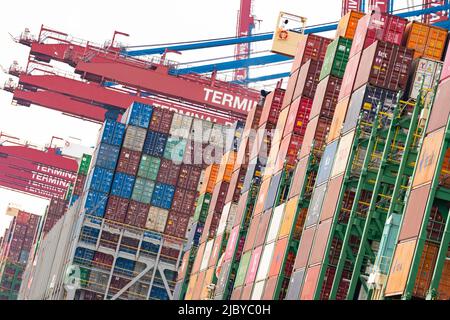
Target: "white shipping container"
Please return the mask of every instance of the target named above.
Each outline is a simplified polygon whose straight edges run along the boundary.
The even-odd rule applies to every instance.
[[[143,149],[147,133],[146,129],[133,126],[131,126],[131,125],[127,127],[124,140],[123,147],[131,150],[141,152]]]
[[[237,212],[238,204],[234,204],[236,203],[232,204],[229,212],[226,226],[226,230],[229,234],[231,232],[234,224],[235,219]]]
[[[265,280],[266,279],[270,269],[272,257],[275,246],[275,242],[272,242],[264,247],[264,249],[258,269],[256,280],[257,281]]]
[[[200,268],[200,271],[204,270],[208,267],[208,263],[211,255],[214,242],[214,239],[210,239],[206,244],[204,253]]]
[[[275,208],[272,217],[270,224],[269,230],[267,236],[266,242],[268,243],[273,242],[277,238],[282,221],[284,211],[285,207],[285,203]]]
[[[149,213],[147,219],[146,228],[152,230],[154,230],[158,232],[164,232],[165,227],[167,220],[169,212],[168,210],[167,210],[152,206],[151,208],[150,206]]]
[[[187,140],[190,134],[192,122],[193,122],[193,118],[185,115],[178,114],[174,114],[170,130],[170,135],[174,137],[180,137]]]
[[[265,281],[259,281],[261,282],[257,282],[254,286],[251,298],[251,300],[261,300],[264,291]]]
[[[231,207],[231,202],[230,202],[226,204],[225,205],[223,208],[221,218],[218,227],[217,231],[217,235],[219,235],[223,233],[225,231],[227,223],[228,217]]]
[[[192,127],[191,127],[189,139],[198,142],[205,144],[209,142],[209,139],[211,134],[211,130],[214,124],[210,121],[206,121],[201,119],[195,118],[193,120]]]
[[[425,91],[429,90],[433,90],[438,84],[443,66],[443,62],[422,58],[415,61],[415,69],[412,81],[409,97],[413,99],[417,98],[422,87]]]
[[[202,170],[201,173],[197,189],[198,192],[201,192],[204,180],[205,172],[205,170]]]

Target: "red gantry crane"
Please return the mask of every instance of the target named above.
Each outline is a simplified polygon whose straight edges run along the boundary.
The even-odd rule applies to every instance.
[[[48,199],[55,197],[64,199],[70,183],[75,182],[77,173],[78,165],[76,160],[61,155],[58,148],[53,148],[51,145],[44,150],[40,150],[35,146],[25,143],[20,142],[18,138],[10,136],[0,132],[0,187],[14,190]]]
[[[253,1],[251,0],[241,0],[240,9],[238,13],[237,32],[237,37],[243,37],[250,36],[254,28],[255,24],[254,16],[252,15]],[[248,42],[246,43],[241,43],[236,45],[235,50],[235,59],[238,60],[246,59],[250,57],[250,43]],[[234,75],[234,81],[245,81],[248,77],[249,72],[248,68],[243,68],[235,70]]]
[[[16,41],[31,47],[28,64],[25,70],[20,72],[12,68],[15,75],[19,74],[19,86],[12,88],[6,84],[5,89],[14,93],[13,100],[22,105],[28,106],[32,104],[57,110],[70,115],[102,123],[107,109],[123,113],[133,100],[172,109],[178,112],[224,124],[233,122],[238,119],[245,119],[248,112],[258,102],[259,92],[239,85],[217,80],[214,73],[211,77],[196,74],[174,75],[170,74],[171,69],[176,68],[176,64],[165,59],[165,55],[148,59],[135,58],[122,54],[120,48],[113,43],[103,46],[74,38],[64,33],[46,28],[42,26],[37,40],[27,29]],[[74,73],[62,72],[51,66],[50,61],[63,62],[74,68]]]

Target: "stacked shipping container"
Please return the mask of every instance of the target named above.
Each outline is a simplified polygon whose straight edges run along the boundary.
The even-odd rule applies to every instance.
[[[36,215],[18,210],[17,214],[11,222],[3,237],[2,247],[0,249],[0,300],[16,300],[22,280],[22,275],[26,265],[38,232],[41,218]]]
[[[388,203],[381,206],[380,199],[386,194],[391,182],[382,181],[382,176],[390,174],[379,163],[387,162],[396,156],[401,161],[398,150],[391,150],[390,145],[400,144],[402,140],[392,135],[393,129],[406,130],[399,125],[392,125],[392,121],[397,115],[397,91],[406,91],[410,66],[413,59],[413,50],[408,47],[401,47],[406,21],[397,17],[386,15],[366,15],[358,24],[333,121],[322,160],[319,169],[294,267],[295,271],[290,284],[288,295],[290,299],[352,299],[355,293],[355,286],[360,284],[359,274],[364,255],[369,249],[376,252],[376,248],[381,238],[381,233],[374,232],[373,226],[380,216],[373,214],[374,208],[388,210]],[[386,217],[383,213],[380,220],[383,225]],[[406,115],[410,111],[405,108],[402,112]],[[355,226],[362,223],[362,227],[358,230]],[[408,160],[407,153],[403,152],[403,157]],[[417,120],[411,117],[410,122]]]
[[[74,261],[86,268],[87,283],[101,282],[94,288],[85,287],[74,297],[80,299],[91,298],[150,299],[168,299],[172,297],[182,247],[188,235],[188,224],[194,218],[195,202],[199,190],[199,183],[203,170],[206,166],[205,160],[198,162],[195,157],[197,153],[203,154],[206,147],[205,143],[221,143],[219,134],[225,130],[219,125],[210,126],[204,121],[135,102],[122,117],[122,123],[107,118],[101,131],[91,170],[87,179],[84,205],[87,221],[81,229],[80,242],[91,245],[99,243],[103,247],[116,250],[116,254],[95,250],[85,246],[78,246],[75,251]],[[166,274],[153,270],[147,270],[140,260],[120,257],[121,252],[140,255],[168,268]],[[142,240],[135,236],[121,236],[99,226],[102,222],[119,230],[123,229],[136,234],[141,234]],[[95,273],[87,268],[93,263],[103,265],[103,271]],[[147,274],[140,278],[137,285],[128,285],[133,278],[144,272]],[[108,281],[108,271],[115,275]],[[91,297],[93,291],[98,293]]]

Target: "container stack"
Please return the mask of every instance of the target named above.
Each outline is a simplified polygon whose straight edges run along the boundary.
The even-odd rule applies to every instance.
[[[222,213],[224,209],[226,198],[231,186],[234,190],[237,186],[237,181],[231,181],[237,154],[237,148],[240,144],[244,124],[239,120],[227,131],[223,140],[224,144],[220,146],[223,155],[218,162],[218,166],[216,182],[212,187],[211,199],[206,218],[204,228],[201,235],[197,253],[189,277],[189,283],[186,292],[185,299],[207,299],[210,295],[208,288],[209,285],[213,285],[216,281],[215,268],[220,255],[223,250],[223,241],[229,234],[224,231],[222,225],[227,222],[220,223],[224,217]],[[229,219],[233,219],[233,214],[232,212]],[[217,242],[214,239],[218,236]]]
[[[220,161],[216,161],[216,157],[222,154],[224,147],[227,143],[227,133],[230,132],[230,143],[237,143],[233,137],[237,134],[237,127],[231,128],[227,128],[221,125],[197,119],[194,119],[185,154],[184,163],[192,163],[194,169],[199,176],[197,180],[197,186],[191,186],[198,191],[195,201],[195,211],[194,216],[189,219],[187,234],[187,242],[184,248],[184,252],[181,266],[178,273],[176,289],[174,295],[174,299],[182,299],[185,295],[190,278],[191,272],[208,215],[215,185],[218,179],[220,165]]]
[[[247,231],[251,210],[255,203],[257,193],[261,180],[261,168],[266,162],[267,154],[270,150],[270,142],[275,132],[276,123],[281,109],[284,91],[278,87],[272,93],[262,97],[261,101],[248,117],[244,131],[241,145],[238,152],[238,156],[233,175],[240,181],[242,170],[246,163],[242,160],[249,160],[241,188],[237,185],[234,191],[229,190],[224,211],[228,216],[222,215],[220,231],[224,228],[229,235],[224,243],[221,237],[223,252],[216,263],[217,267],[215,274],[217,278],[215,290],[211,292],[211,298],[218,299],[228,299],[230,295]],[[235,219],[228,219],[232,210],[236,212],[230,215]],[[203,257],[198,257],[200,262]],[[216,261],[216,255],[213,256]]]
[[[293,170],[296,164],[298,152],[305,136],[306,127],[310,114],[328,44],[332,40],[314,35],[303,36],[299,45],[276,127],[266,167],[265,167],[259,192],[253,211],[248,233],[243,250],[238,273],[240,279],[239,283],[235,283],[231,299],[265,299],[273,295],[278,282],[286,282],[283,275],[276,273],[274,267],[273,272],[269,272],[274,251],[276,246],[276,255],[287,250],[288,242],[278,236],[288,190],[291,182]],[[274,261],[283,261],[285,254],[278,256]],[[265,290],[266,282],[270,286]],[[281,265],[277,265],[281,270]]]
[[[110,119],[106,120],[100,133],[98,145],[93,156],[92,167],[88,176],[82,201],[85,212],[79,242],[74,249],[74,263],[84,269],[83,278],[87,285],[76,293],[74,299],[150,299],[170,299],[174,290],[176,275],[187,234],[188,223],[194,214],[198,183],[202,172],[203,164],[187,163],[183,162],[190,140],[193,118],[139,103],[134,103],[123,116],[121,123]],[[130,281],[139,276],[138,280],[130,286]],[[158,270],[153,269],[151,265],[158,265]]]
[[[56,223],[64,214],[67,211],[69,202],[66,199],[52,198],[47,208],[44,218],[44,222],[42,231],[43,235],[47,234]]]
[[[414,54],[414,50],[407,45],[402,47],[407,21],[397,16],[369,14],[360,19],[356,30],[331,127],[315,181],[294,266],[294,272],[287,295],[290,299],[352,299],[366,294],[365,290],[360,290],[368,283],[360,283],[375,261],[363,258],[368,255],[375,257],[384,231],[379,227],[384,225],[389,212],[394,210],[394,206],[390,206],[394,185],[400,187],[406,180],[396,182],[392,175],[407,179],[411,168],[405,165],[415,161],[414,150],[418,142],[417,136],[421,134],[417,124],[419,117],[418,110],[423,108],[423,99],[399,101],[406,91]]]
[[[243,186],[248,167],[249,154],[254,144],[262,110],[261,102],[249,112],[244,128],[242,123],[237,122],[234,127],[234,135],[226,147],[218,173],[218,180],[215,186],[205,228],[201,237],[199,249],[194,261],[188,286],[186,290],[185,299],[212,299],[224,286],[218,282],[219,273],[216,269],[223,259],[223,255],[235,220],[240,193]]]
[[[440,83],[437,89],[436,96],[426,127],[424,140],[421,146],[416,168],[411,180],[412,187],[406,200],[405,209],[394,248],[391,252],[392,261],[384,295],[390,298],[403,297],[448,300],[450,296],[450,263],[448,259],[449,233],[449,201],[441,192],[450,188],[450,140],[448,135],[450,123],[450,110],[449,106],[450,90],[450,51],[447,51]],[[425,48],[424,52],[435,51]],[[414,30],[414,24],[408,28]],[[430,35],[437,32],[430,31]],[[408,38],[412,38],[411,34]]]
[[[69,200],[71,205],[79,199],[83,192],[85,184],[86,184],[87,177],[91,163],[92,159],[92,156],[87,154],[83,154],[80,163],[77,175],[77,178],[74,185],[72,189],[72,192],[66,196],[66,200]]]
[[[23,272],[27,264],[30,253],[37,236],[41,218],[36,215],[18,210],[10,224],[3,237],[3,241],[0,253],[0,300],[16,300],[21,286]]]

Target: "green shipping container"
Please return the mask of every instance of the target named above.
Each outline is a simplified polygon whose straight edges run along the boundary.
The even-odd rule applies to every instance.
[[[151,180],[156,180],[158,175],[161,160],[158,158],[146,155],[143,155],[140,164],[137,176],[141,178],[143,178]]]
[[[89,283],[90,271],[91,270],[81,267],[80,268],[80,285],[83,287],[87,287]]]
[[[155,185],[154,181],[149,180],[142,178],[137,178],[134,187],[131,199],[135,201],[142,202],[140,203],[150,204]]]
[[[247,270],[249,266],[252,251],[249,251],[242,255],[239,266],[234,285],[234,287],[238,287],[243,285],[246,277]]]
[[[211,199],[211,194],[207,193],[203,194],[198,197],[195,211],[193,219],[195,223],[196,221],[205,222],[208,212]]]
[[[321,80],[330,75],[340,78],[343,78],[345,71],[346,66],[349,59],[349,55],[352,43],[352,40],[341,37],[339,37],[329,44],[327,49],[326,54],[323,65],[321,70],[320,79]]]
[[[66,193],[65,200],[70,200],[71,197],[73,192],[74,184],[72,183],[70,183]]]
[[[172,161],[177,164],[181,163],[184,157],[185,149],[186,149],[187,141],[183,139],[176,137],[169,137],[165,148],[164,154],[164,158],[165,158]]]
[[[83,154],[80,164],[78,172],[78,174],[81,174],[87,176],[89,170],[92,157],[92,156],[87,154]]]

